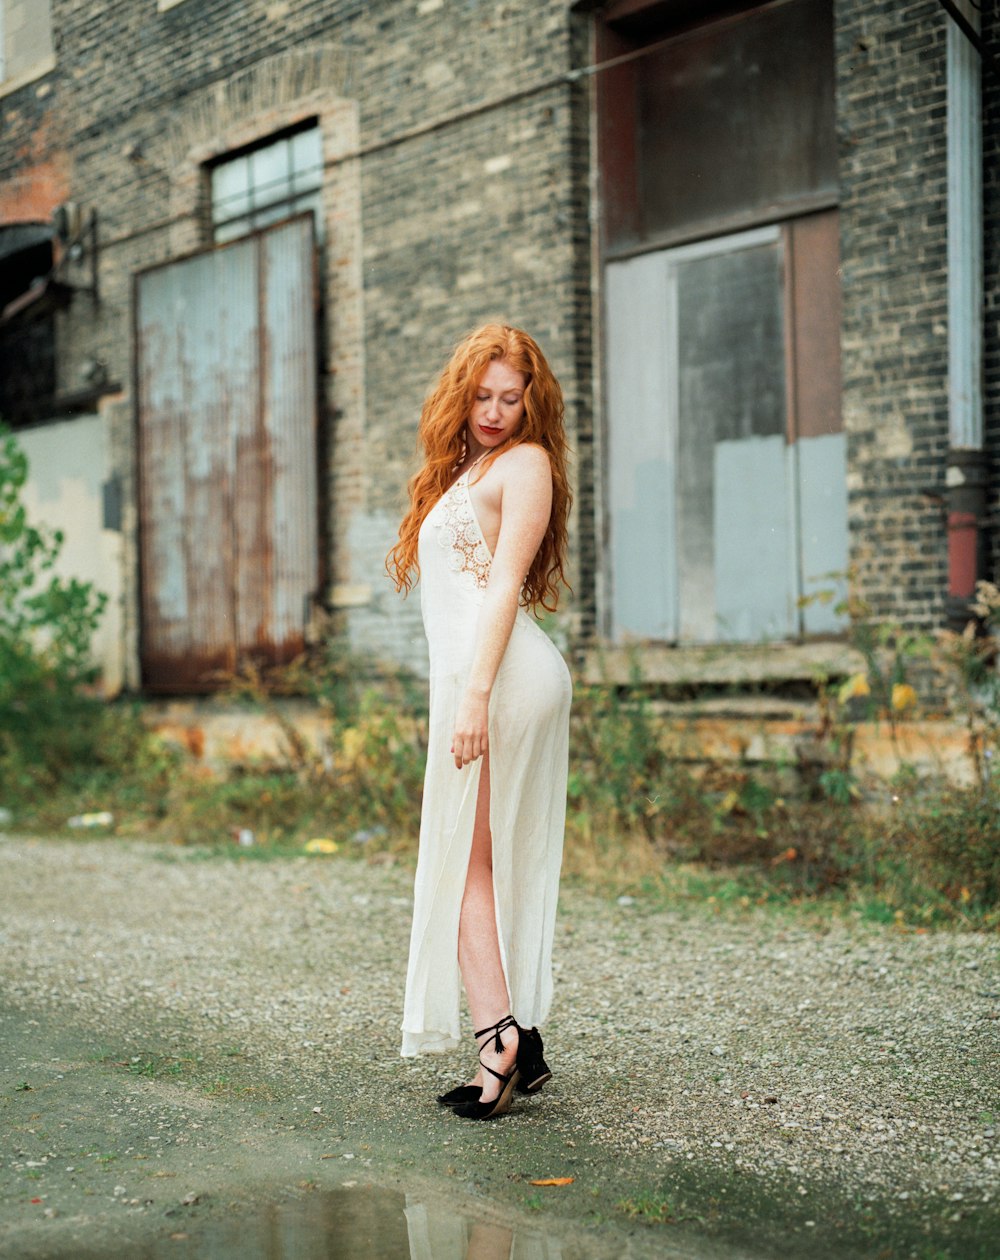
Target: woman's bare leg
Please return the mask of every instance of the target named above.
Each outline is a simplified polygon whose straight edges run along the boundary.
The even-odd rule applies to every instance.
[[[513,1243],[512,1231],[501,1226],[483,1222],[470,1222],[469,1238],[465,1255],[467,1260],[509,1260]]]
[[[490,764],[488,752],[483,758],[469,863],[460,919],[458,950],[460,967],[474,1029],[482,1029],[494,1025],[510,1013],[510,1000],[502,967],[495,912],[492,860],[492,840],[489,815],[490,797]],[[513,1069],[516,1057],[517,1039],[516,1029],[510,1028],[502,1034],[504,1049],[502,1056],[495,1054],[495,1040],[480,1041],[482,1061],[505,1076]],[[500,1093],[501,1081],[480,1069],[472,1083],[481,1086],[483,1101],[490,1101]]]

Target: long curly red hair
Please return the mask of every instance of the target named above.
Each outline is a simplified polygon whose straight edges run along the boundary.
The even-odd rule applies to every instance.
[[[561,389],[537,343],[528,333],[508,325],[490,323],[468,334],[457,346],[448,365],[422,407],[418,435],[426,457],[423,466],[409,482],[410,509],[400,525],[398,541],[386,558],[386,567],[398,590],[409,592],[419,571],[417,552],[419,530],[428,513],[453,482],[456,468],[466,456],[466,426],[476,391],[490,363],[499,360],[525,375],[524,418],[515,434],[485,458],[484,469],[503,451],[522,442],[533,442],[548,451],[552,471],[553,498],[549,524],[524,583],[520,599],[525,608],[555,610],[562,585],[568,586],[564,572],[568,536],[567,523],[572,499],[567,476],[567,446],[564,424],[564,405]]]

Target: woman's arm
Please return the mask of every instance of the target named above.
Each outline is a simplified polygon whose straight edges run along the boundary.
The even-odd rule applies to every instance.
[[[548,455],[541,447],[526,443],[514,447],[495,462],[492,470],[500,482],[500,529],[483,602],[478,617],[474,655],[465,693],[458,706],[452,750],[458,769],[482,756],[488,749],[488,705],[491,691],[512,631],[523,584],[549,524],[552,500],[552,475]]]

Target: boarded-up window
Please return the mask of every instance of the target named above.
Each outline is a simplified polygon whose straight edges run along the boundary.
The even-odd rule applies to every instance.
[[[835,606],[847,562],[846,461],[840,413],[840,305],[834,83],[833,5],[830,0],[780,0],[756,5],[742,0],[610,0],[596,20],[600,58],[628,54],[597,82],[606,327],[609,627],[617,637],[693,643],[785,638],[843,628]],[[834,602],[802,600],[833,591]]]
[[[712,232],[731,231],[830,204],[837,196],[837,156],[835,124],[833,15],[830,0],[789,0],[712,22],[712,4],[689,6],[702,14],[701,24],[678,31],[671,39],[670,15],[679,6],[659,4],[660,19],[647,18],[636,35],[637,16],[601,28],[603,56],[645,46],[648,51],[601,77],[598,84],[606,248],[613,253],[641,245],[679,241]],[[609,22],[618,10],[641,11],[642,5],[621,3],[610,6]]]
[[[262,664],[286,661],[302,650],[310,600],[318,586],[316,451],[316,368],[314,247],[311,216],[303,216],[233,243],[147,271],[137,278],[136,305],[138,375],[141,574],[141,654],[144,685],[155,690],[198,690],[217,686],[248,658]]]
[[[798,235],[807,234],[809,266],[828,294],[837,295],[836,214],[810,220],[654,253],[611,265],[607,268],[609,489],[613,631],[616,637],[686,642],[757,641],[839,629],[840,620],[829,603],[800,604],[801,598],[839,585],[830,575],[847,567],[845,443],[835,405],[839,372],[839,323],[835,301],[820,321],[795,278],[795,252]]]

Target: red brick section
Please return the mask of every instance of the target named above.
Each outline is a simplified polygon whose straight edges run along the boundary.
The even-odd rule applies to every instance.
[[[71,159],[67,152],[49,144],[49,134],[52,129],[52,120],[50,114],[35,130],[30,140],[17,151],[16,158],[20,165],[0,183],[0,225],[31,222],[47,222],[57,206],[69,198],[71,183]]]

